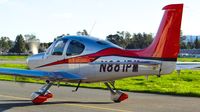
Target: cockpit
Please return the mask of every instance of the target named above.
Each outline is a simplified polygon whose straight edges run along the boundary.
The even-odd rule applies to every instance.
[[[65,36],[67,37],[63,37],[53,42],[50,47],[49,47],[45,53],[40,53],[36,55],[30,56],[27,60],[29,67],[33,69],[34,68],[38,67],[38,65],[44,66],[43,65],[56,62],[65,59],[69,58],[73,59],[73,57],[79,56],[96,53],[97,52],[107,48],[120,48],[120,47],[107,41],[102,40],[91,37],[81,36]],[[48,68],[47,66],[48,69],[46,70],[53,70],[53,68]],[[70,61],[74,61],[76,60],[72,60]],[[72,67],[74,66],[69,66]],[[40,69],[39,67],[38,69]],[[62,69],[61,67],[60,69]]]
[[[51,46],[48,49],[46,53],[46,55],[63,56],[70,56],[83,55],[97,52],[103,49],[111,47],[115,47],[120,48],[120,47],[107,41],[101,40],[95,38],[82,36],[68,36],[61,38],[53,42]]]

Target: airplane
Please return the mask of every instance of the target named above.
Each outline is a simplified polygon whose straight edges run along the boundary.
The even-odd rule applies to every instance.
[[[176,65],[177,57],[179,52],[180,30],[181,25],[183,8],[183,4],[171,4],[163,7],[164,14],[158,30],[156,35],[153,41],[147,48],[139,50],[127,50],[120,47],[110,42],[93,37],[87,36],[64,36],[60,38],[53,42],[46,52],[30,56],[27,60],[27,63],[30,69],[30,70],[17,69],[11,68],[0,68],[0,73],[9,75],[30,77],[42,79],[46,81],[46,84],[37,91],[32,93],[31,98],[33,104],[41,104],[47,101],[48,99],[53,97],[53,94],[49,90],[52,85],[57,82],[66,82],[79,83],[74,91],[77,91],[81,83],[85,83],[104,82],[104,83],[110,91],[111,95],[111,100],[115,102],[120,102],[125,100],[128,98],[128,94],[115,89],[114,81],[123,78],[144,75],[152,75],[152,74],[160,76],[161,75],[170,73],[176,69]]]

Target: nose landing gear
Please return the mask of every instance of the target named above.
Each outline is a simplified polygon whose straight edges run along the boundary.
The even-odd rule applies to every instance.
[[[53,83],[49,81],[45,81],[48,83],[46,84],[37,91],[39,92],[33,92],[31,95],[32,102],[35,104],[41,104],[47,100],[48,99],[53,97],[53,94],[48,90],[52,85]]]

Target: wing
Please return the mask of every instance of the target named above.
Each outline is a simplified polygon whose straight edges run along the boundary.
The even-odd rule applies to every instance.
[[[200,70],[200,62],[177,62],[176,66],[176,70],[190,69],[193,69]]]
[[[35,78],[47,79],[58,80],[80,80],[85,79],[76,74],[73,74],[62,71],[51,72],[36,70],[26,70],[22,69],[6,68],[0,68],[0,73],[3,74],[18,76],[32,77]]]

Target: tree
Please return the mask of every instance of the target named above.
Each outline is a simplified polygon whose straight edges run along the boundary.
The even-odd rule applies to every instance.
[[[185,42],[181,42],[180,47],[182,49],[187,49],[187,46]]]
[[[39,52],[45,52],[48,47],[53,43],[51,42],[47,43],[40,43],[39,50]]]
[[[12,46],[12,41],[8,38],[10,37],[1,37],[0,40],[0,51],[3,52],[8,52],[9,50]]]
[[[138,34],[134,33],[132,36],[132,37],[129,41],[128,46],[127,44],[126,49],[142,49],[148,47],[152,42],[153,41],[152,34],[150,34],[142,33],[144,34],[140,33],[136,33]]]
[[[89,35],[86,29],[84,29],[82,33],[82,35],[89,36]]]
[[[36,36],[32,34],[25,34],[24,36],[26,41],[35,40],[39,40],[35,38],[37,37]]]
[[[130,45],[131,40],[131,36],[132,36],[129,32],[125,31],[120,31],[122,32],[118,31],[117,30],[117,35],[118,35],[124,40],[122,41],[121,42],[121,47],[126,48],[129,43]]]
[[[194,42],[194,45],[195,49],[199,49],[200,47],[200,43],[198,39],[198,36],[197,36]]]
[[[126,44],[124,39],[123,38],[123,37],[118,34],[113,34],[115,35],[108,35],[106,38],[107,40],[115,44],[124,48],[126,47]]]
[[[180,48],[183,49],[187,49],[188,48],[186,43],[183,41],[186,40],[186,36],[181,36],[180,39]]]
[[[9,51],[11,52],[20,53],[24,53],[26,50],[25,45],[25,41],[22,35],[20,34],[21,35],[17,35],[15,42],[15,43],[14,47]]]
[[[187,49],[193,49],[194,47],[194,43],[192,42],[187,42]]]
[[[79,31],[78,30],[77,35],[89,36],[89,35],[86,29],[83,29],[83,31]]]
[[[183,32],[184,31],[180,30],[180,49],[187,49],[188,48],[186,43],[184,41],[186,38],[186,36],[183,36]]]
[[[109,35],[105,38],[109,41],[124,48],[129,49],[141,49],[145,48],[150,45],[153,39],[152,36],[152,34],[140,33],[136,33],[138,34],[134,33],[132,36],[129,32],[120,31],[122,32],[118,31],[117,32],[117,33],[113,35]]]
[[[57,36],[55,39],[54,37],[54,41],[55,41],[65,36],[65,34],[61,34],[63,35]]]

